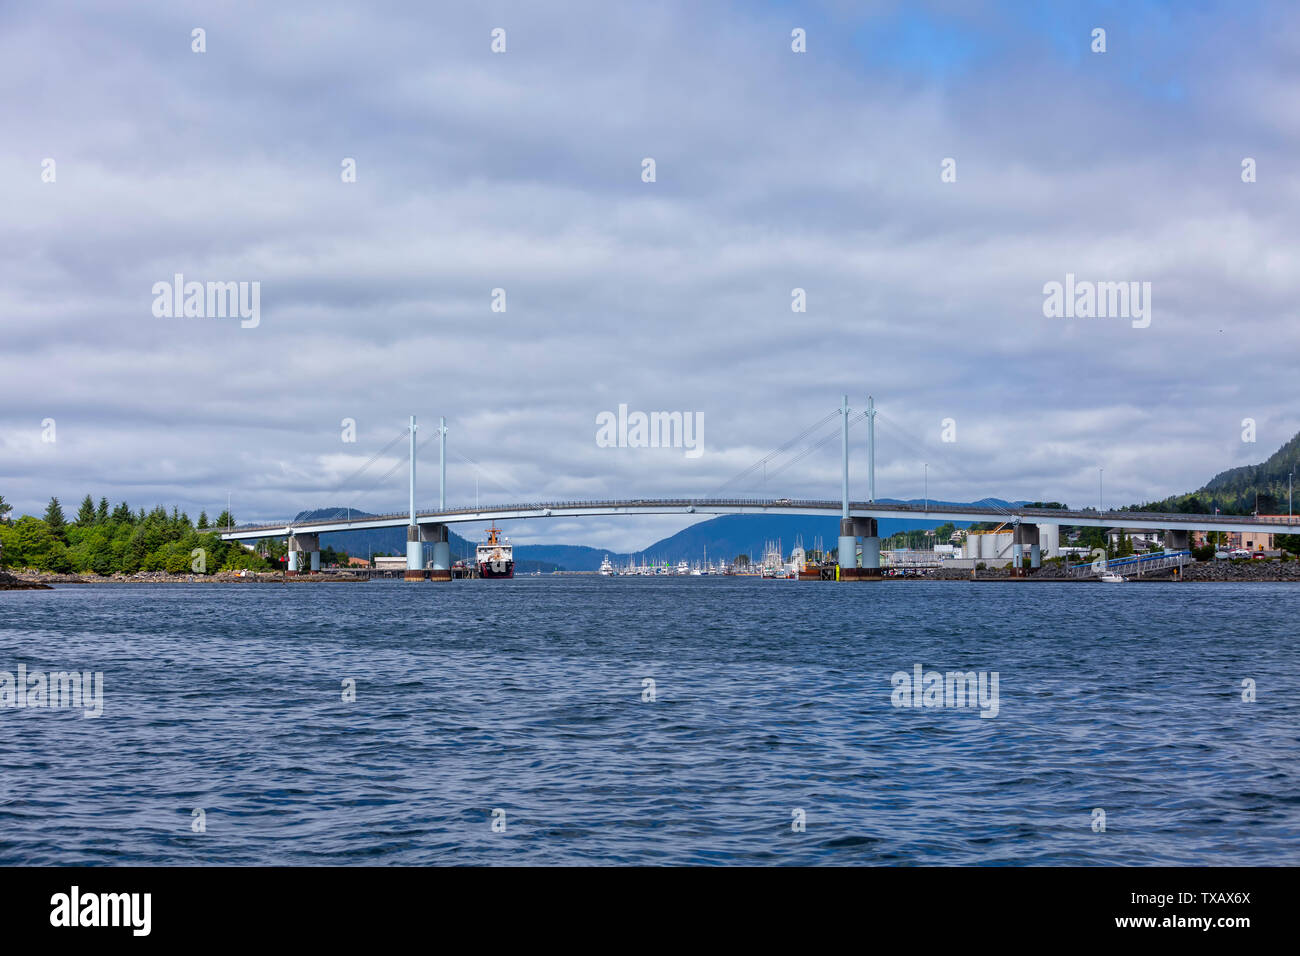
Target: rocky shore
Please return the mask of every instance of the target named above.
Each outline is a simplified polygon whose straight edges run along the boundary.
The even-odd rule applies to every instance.
[[[1261,583],[1300,582],[1300,560],[1279,561],[1269,560],[1194,562],[1183,567],[1181,580],[1189,582],[1252,582]],[[1037,569],[1026,569],[1023,580],[1081,580],[1062,576],[1057,568],[1044,567]],[[933,580],[971,580],[971,570],[947,568],[936,570],[924,578]],[[1011,578],[1011,568],[983,569],[975,572],[975,580],[1006,580]],[[1172,580],[1168,572],[1141,578],[1131,577],[1131,581],[1148,580],[1153,581]]]
[[[7,590],[47,590],[51,589],[49,585],[44,583],[34,582],[19,578],[6,572],[0,571],[0,591]]]
[[[0,571],[0,589],[44,589],[53,584],[132,583],[155,584],[160,583],[349,583],[366,581],[368,577],[364,571],[288,576],[282,572],[249,572],[243,575],[233,572],[225,572],[210,574],[175,574],[164,572],[139,572],[132,574],[97,575],[92,573],[78,574],[59,574],[25,570],[9,574]],[[13,580],[14,588],[6,588],[5,579]]]

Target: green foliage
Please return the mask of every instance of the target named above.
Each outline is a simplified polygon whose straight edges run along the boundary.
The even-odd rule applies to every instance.
[[[1130,510],[1170,513],[1210,514],[1216,511],[1223,514],[1251,514],[1257,510],[1261,514],[1285,513],[1291,488],[1290,475],[1300,470],[1300,435],[1296,435],[1263,463],[1230,469],[1217,475],[1197,491],[1142,505],[1130,506]]]
[[[224,542],[214,533],[203,533],[193,527],[187,515],[174,508],[170,513],[160,506],[149,512],[133,512],[125,502],[110,511],[106,498],[96,508],[90,495],[83,501],[75,524],[66,524],[57,498],[52,498],[44,518],[25,516],[10,524],[0,524],[0,544],[4,566],[45,571],[106,574],[156,570],[179,574],[214,573],[221,570],[267,570],[275,565],[236,542]],[[196,548],[202,550],[204,572],[194,571]]]
[[[44,522],[48,530],[53,534],[55,538],[61,539],[65,536],[66,520],[61,505],[57,497],[52,497],[47,507],[44,518]]]

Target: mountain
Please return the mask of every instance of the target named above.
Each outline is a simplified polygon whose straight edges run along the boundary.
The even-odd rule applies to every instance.
[[[1217,511],[1228,514],[1250,514],[1257,510],[1261,514],[1286,514],[1288,509],[1288,478],[1291,473],[1300,471],[1300,434],[1297,434],[1261,464],[1235,467],[1221,472],[1196,491],[1141,505],[1131,506],[1135,510],[1204,514]]]

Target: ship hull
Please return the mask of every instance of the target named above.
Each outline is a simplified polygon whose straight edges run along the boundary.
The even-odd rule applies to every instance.
[[[481,578],[504,579],[514,578],[514,562],[510,561],[479,562],[479,572]]]

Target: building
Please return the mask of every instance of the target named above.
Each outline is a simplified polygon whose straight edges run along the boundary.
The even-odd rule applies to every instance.
[[[1233,532],[1228,535],[1229,545],[1233,549],[1242,548],[1252,551],[1275,551],[1280,550],[1276,542],[1276,535],[1272,532],[1265,531],[1261,529],[1244,532]],[[1287,515],[1261,515],[1258,517],[1277,519],[1284,521],[1289,520]]]
[[[1137,529],[1131,530],[1120,528],[1114,528],[1107,532],[1108,543],[1111,549],[1118,548],[1123,537],[1127,537],[1134,552],[1141,552],[1164,549],[1162,532]]]

